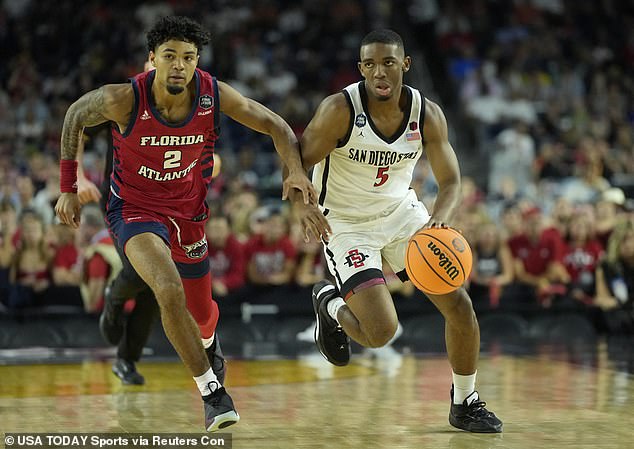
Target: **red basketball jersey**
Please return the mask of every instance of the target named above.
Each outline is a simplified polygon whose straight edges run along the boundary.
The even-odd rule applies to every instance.
[[[219,109],[218,81],[208,73],[196,68],[193,80],[196,86],[196,95],[189,115],[182,123],[170,123],[165,121],[157,110],[151,92],[155,71],[141,73],[131,79],[135,97],[135,104],[126,130],[122,135],[116,125],[112,126],[113,145],[113,170],[110,183],[112,193],[132,205],[150,210],[170,217],[191,219],[205,212],[205,199],[213,168],[214,145],[218,135]]]

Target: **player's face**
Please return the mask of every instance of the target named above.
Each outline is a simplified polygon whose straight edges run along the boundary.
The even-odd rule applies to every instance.
[[[373,96],[380,101],[385,101],[391,99],[395,93],[400,93],[400,89],[402,85],[403,73],[409,70],[411,60],[409,56],[404,56],[404,50],[395,44],[373,43],[361,47],[360,52],[360,61],[358,65],[361,74],[366,81],[366,87]]]
[[[164,86],[169,93],[175,95],[183,92],[188,84],[192,80],[199,58],[197,48],[193,43],[177,40],[169,40],[160,45],[155,52],[150,52],[150,61],[156,68],[156,76],[155,81]]]

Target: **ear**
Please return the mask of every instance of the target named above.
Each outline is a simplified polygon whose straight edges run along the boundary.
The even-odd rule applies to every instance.
[[[409,71],[411,64],[411,58],[410,56],[406,56],[404,59],[402,67],[402,70],[404,73]]]
[[[358,62],[357,65],[359,71],[362,77],[365,79],[365,75],[364,75],[362,70],[362,66],[361,62]]]
[[[148,62],[150,63],[152,67],[156,67],[155,59],[156,55],[153,51],[150,51],[149,54],[148,58]]]

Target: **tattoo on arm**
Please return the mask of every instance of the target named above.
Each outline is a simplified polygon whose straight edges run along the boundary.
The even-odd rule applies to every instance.
[[[84,127],[96,126],[109,120],[104,115],[106,104],[104,97],[104,89],[103,87],[87,93],[69,107],[64,120],[61,141],[61,158],[74,160],[77,155],[79,140],[83,131]]]

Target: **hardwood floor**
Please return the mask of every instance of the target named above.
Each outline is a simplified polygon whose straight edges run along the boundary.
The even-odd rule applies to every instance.
[[[506,424],[502,435],[476,435],[453,429],[447,421],[451,372],[445,357],[403,355],[386,349],[375,356],[355,356],[351,365],[344,368],[332,367],[315,352],[295,359],[259,360],[230,360],[227,387],[241,416],[241,422],[225,431],[232,434],[233,448],[450,448],[454,449],[531,448],[619,449],[633,448],[634,415],[631,404],[634,397],[634,378],[626,372],[616,369],[600,344],[592,363],[571,363],[553,353],[525,356],[499,355],[483,356],[479,367],[478,390],[488,405]],[[180,362],[155,362],[151,360],[139,364],[139,370],[146,376],[147,384],[141,387],[123,387],[111,373],[109,363],[89,361],[77,364],[0,365],[0,432],[166,432],[203,433],[202,405],[194,384]]]

